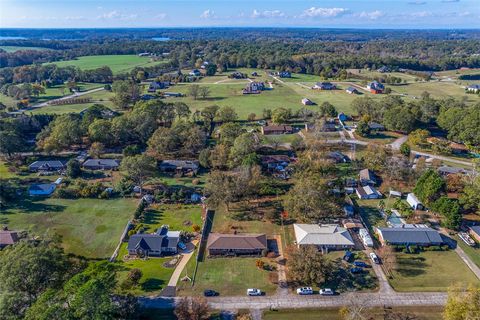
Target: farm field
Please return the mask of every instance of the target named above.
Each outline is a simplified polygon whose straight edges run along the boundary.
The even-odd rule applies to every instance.
[[[53,49],[41,47],[36,47],[18,46],[0,46],[0,50],[1,49],[7,52],[14,52],[22,50],[53,50]]]
[[[34,234],[40,235],[47,233],[52,235],[56,233],[62,236],[62,242],[66,252],[82,255],[88,258],[105,258],[111,255],[127,222],[131,218],[136,206],[136,201],[132,199],[113,199],[109,200],[91,199],[77,199],[73,200],[48,198],[35,200],[26,199],[19,202],[9,210],[5,210],[0,218],[0,224],[6,224],[11,229],[30,231]]]
[[[288,309],[272,311],[265,311],[263,314],[263,320],[288,320],[292,319],[313,320],[321,319],[324,320],[341,320],[342,318],[339,313],[340,310],[335,308],[327,308],[323,309]],[[395,307],[387,309],[389,311],[405,313],[416,316],[411,319],[425,320],[434,320],[441,319],[443,310],[443,307]],[[369,319],[376,320],[383,320],[386,310],[378,308],[368,310]]]
[[[393,93],[406,94],[411,97],[412,96],[419,98],[423,92],[428,92],[434,98],[444,98],[451,97],[460,99],[465,97],[467,103],[474,103],[480,101],[480,96],[473,94],[466,94],[464,88],[456,83],[448,82],[431,81],[429,82],[423,82],[411,83],[404,85],[389,86],[392,90]]]
[[[79,68],[85,70],[95,69],[103,66],[107,66],[111,69],[114,74],[116,74],[129,71],[136,67],[147,67],[159,64],[164,63],[164,61],[153,61],[148,57],[140,57],[136,55],[100,55],[96,56],[86,56],[80,57],[76,59],[71,60],[54,62],[58,67],[74,66]]]
[[[409,291],[413,292],[420,291],[436,292],[437,291],[446,291],[449,286],[456,284],[466,285],[471,284],[479,286],[480,282],[454,251],[451,250],[447,251],[426,251],[419,254],[415,254],[397,253],[397,268],[393,273],[393,278],[388,280],[396,291],[404,292]]]

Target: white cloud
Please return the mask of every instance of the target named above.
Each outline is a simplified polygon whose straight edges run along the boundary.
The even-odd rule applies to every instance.
[[[116,10],[114,10],[107,13],[105,13],[97,17],[98,19],[111,20],[132,20],[137,18],[139,16],[136,14],[125,14],[121,13]]]
[[[370,19],[371,20],[375,20],[385,15],[384,14],[382,11],[377,10],[370,12],[363,11],[354,15],[360,18]]]
[[[285,13],[279,10],[275,10],[269,11],[271,10],[266,10],[261,12],[254,9],[251,15],[252,18],[281,18],[286,16]]]
[[[214,11],[209,9],[205,10],[200,16],[200,18],[205,19],[215,18],[216,16]]]
[[[302,17],[315,17],[330,18],[340,16],[348,12],[349,10],[345,8],[323,8],[311,7],[311,8],[304,10],[301,16]]]

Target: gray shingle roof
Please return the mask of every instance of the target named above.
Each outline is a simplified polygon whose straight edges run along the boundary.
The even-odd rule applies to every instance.
[[[52,169],[61,169],[65,167],[65,166],[64,162],[57,160],[51,160],[47,161],[36,161],[29,165],[29,168],[32,169],[41,170],[41,169],[45,170]]]
[[[161,251],[162,246],[162,242],[165,236],[161,236],[157,234],[136,234],[131,236],[128,242],[127,249],[130,250],[134,250],[139,248],[149,251],[147,250],[157,251]]]
[[[294,228],[297,244],[302,245],[355,245],[350,234],[347,229],[344,228],[337,225],[328,225],[306,224],[294,224]]]
[[[196,170],[199,168],[199,162],[196,160],[165,160],[160,164],[160,168],[178,168]]]
[[[118,167],[119,165],[119,160],[115,159],[87,159],[83,164],[84,167],[105,167],[103,166],[110,167]]]
[[[443,241],[439,233],[435,230],[428,227],[417,225],[400,225],[399,227],[383,228],[377,228],[378,232],[381,233],[382,237],[384,241],[390,244],[430,244],[435,245],[443,243]]]
[[[239,250],[244,249],[250,250],[251,249],[255,250],[259,249],[263,250],[267,248],[267,239],[265,234],[227,234],[211,233],[208,238],[207,245],[207,249],[235,249]]]

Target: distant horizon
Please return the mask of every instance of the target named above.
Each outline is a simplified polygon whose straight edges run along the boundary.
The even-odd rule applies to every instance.
[[[158,1],[136,0],[86,0],[79,2],[56,0],[37,1],[33,0],[0,0],[0,29],[8,29],[38,29],[131,28],[176,28],[263,27],[324,28],[371,29],[411,29],[415,30],[432,29],[470,29],[480,28],[480,6],[477,0],[384,0],[380,1],[364,0],[325,0],[321,1],[305,0],[265,0],[261,2],[253,0],[234,1],[228,0],[206,0],[202,1],[190,0],[166,0]]]

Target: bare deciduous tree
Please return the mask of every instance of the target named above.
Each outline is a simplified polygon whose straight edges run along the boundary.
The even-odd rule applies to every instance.
[[[174,313],[178,320],[205,320],[209,319],[210,315],[210,310],[206,299],[197,297],[185,297],[176,304]]]

